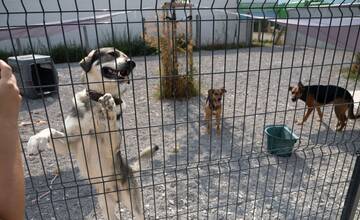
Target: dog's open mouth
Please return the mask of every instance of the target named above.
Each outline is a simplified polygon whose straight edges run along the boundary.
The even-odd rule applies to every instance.
[[[129,76],[130,72],[129,70],[124,68],[117,70],[113,69],[109,67],[103,67],[102,69],[102,73],[105,78],[118,80],[120,82],[125,82],[130,83],[129,80]]]

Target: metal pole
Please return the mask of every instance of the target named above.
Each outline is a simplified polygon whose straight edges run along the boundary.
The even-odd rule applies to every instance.
[[[200,21],[198,13],[196,16],[196,27],[195,42],[195,46],[198,47],[199,47],[200,37],[201,37],[200,28]]]
[[[261,39],[262,25],[262,20],[258,19],[258,40],[260,43]]]
[[[23,52],[23,51],[20,39],[18,38],[15,39],[17,46],[17,48],[19,52],[19,54]]]
[[[84,43],[86,44],[84,44],[86,51],[89,47],[89,42],[87,28],[84,24],[83,29]]]
[[[360,197],[360,154],[357,154],[357,156],[356,160],[351,179],[350,184],[346,197],[341,217],[341,220],[345,220],[354,219],[354,217],[358,204]]]

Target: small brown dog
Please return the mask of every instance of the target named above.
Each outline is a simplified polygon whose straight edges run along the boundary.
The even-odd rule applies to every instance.
[[[220,135],[220,120],[222,108],[221,105],[222,98],[226,92],[225,88],[220,88],[222,89],[209,89],[208,91],[208,95],[205,106],[204,111],[205,109],[205,118],[207,122],[207,130],[210,135],[211,129],[211,123],[212,115],[216,115],[216,127],[217,135]]]
[[[288,91],[291,91],[292,97],[292,101],[295,102],[299,99],[305,102],[307,107],[307,111],[302,119],[296,124],[301,125],[307,120],[314,108],[317,110],[319,117],[319,121],[322,121],[323,115],[321,111],[320,107],[327,104],[333,104],[335,105],[334,109],[338,122],[336,126],[336,131],[341,131],[346,125],[348,119],[356,119],[360,117],[359,115],[354,115],[354,101],[349,91],[341,87],[332,85],[315,85],[305,86],[300,82],[295,86],[290,86]],[[348,112],[348,116],[346,116],[346,111]]]

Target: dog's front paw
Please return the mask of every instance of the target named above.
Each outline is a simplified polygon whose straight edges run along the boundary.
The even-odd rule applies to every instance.
[[[340,131],[344,131],[342,130],[346,127],[341,125],[340,125],[338,126],[337,126],[335,130],[338,132]]]
[[[206,128],[207,133],[210,134],[211,132],[211,127],[208,125]]]
[[[113,111],[115,109],[116,105],[114,100],[111,94],[109,93],[104,94],[102,97],[100,97],[98,101],[101,103],[103,108],[108,111]]]
[[[300,121],[297,121],[297,125],[303,125],[303,121],[302,120],[298,120]]]
[[[216,130],[217,137],[218,136],[222,135],[221,134],[221,129],[218,127]]]
[[[28,142],[27,145],[27,150],[30,155],[36,155],[43,151],[47,148],[48,140],[48,135],[40,132],[40,133],[30,137]]]

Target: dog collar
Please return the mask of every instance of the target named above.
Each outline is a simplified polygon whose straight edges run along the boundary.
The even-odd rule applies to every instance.
[[[87,93],[90,99],[94,101],[98,102],[99,98],[103,96],[104,95],[103,93],[99,93],[93,90],[87,90]],[[124,102],[120,99],[122,98],[119,98],[113,97],[114,100],[116,105],[119,105],[123,103]]]

